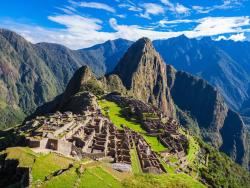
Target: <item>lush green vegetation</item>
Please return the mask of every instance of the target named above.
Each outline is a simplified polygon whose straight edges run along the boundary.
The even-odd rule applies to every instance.
[[[191,177],[185,174],[164,174],[160,175],[146,174],[137,174],[132,177],[133,178],[126,179],[123,183],[124,186],[126,187],[141,188],[146,188],[144,187],[151,188],[164,188],[168,187],[175,188],[185,188],[190,187],[195,188],[199,188],[206,187],[199,182],[195,180]]]
[[[97,167],[88,168],[86,169],[81,177],[79,187],[90,188],[97,187],[108,188],[112,187],[117,188],[121,188],[122,186],[121,182],[115,178],[109,173],[102,168],[97,166]]]
[[[130,150],[130,151],[132,166],[133,173],[140,173],[142,172],[139,159],[137,153],[136,149],[134,148]]]
[[[188,148],[187,159],[190,165],[192,165],[192,164],[195,160],[196,159],[196,155],[197,155],[200,149],[200,147],[198,141],[194,138],[196,137],[194,137],[184,131],[180,128],[179,131],[187,137],[189,143]]]
[[[103,100],[99,100],[98,103],[100,106],[104,115],[105,113],[105,111],[103,110],[108,108],[109,112],[108,113],[110,119],[118,128],[122,129],[122,125],[125,125],[130,128],[137,132],[141,133],[145,133],[147,132],[143,129],[142,129],[141,125],[133,120],[129,119],[126,119],[122,114],[122,108],[117,105],[116,103],[102,99]]]
[[[72,161],[72,160],[65,157],[60,156],[53,153],[49,153],[51,154],[42,155],[37,158],[32,168],[33,183],[36,183],[36,181],[44,181],[45,177],[58,170],[67,168]]]
[[[104,94],[104,90],[99,86],[96,80],[89,80],[89,81],[83,84],[80,89],[80,93],[82,91],[88,91],[92,93],[97,96],[100,96]]]
[[[73,188],[75,184],[78,177],[77,171],[76,169],[78,168],[74,167],[58,176],[56,176],[52,178],[48,181],[41,185],[40,187],[49,188],[62,188],[71,187]]]
[[[250,183],[250,177],[249,173],[240,166],[232,161],[229,157],[224,154],[219,152],[215,149],[209,145],[201,141],[199,141],[200,146],[206,151],[207,159],[208,160],[207,165],[200,168],[199,169],[201,177],[206,180],[208,184],[212,185],[215,187],[249,187]]]
[[[107,106],[109,111],[108,115],[110,119],[118,128],[122,129],[122,125],[124,125],[132,129],[133,130],[142,134],[144,138],[150,145],[155,152],[158,152],[166,150],[166,148],[158,141],[157,137],[148,136],[146,133],[146,132],[141,126],[141,124],[137,123],[135,120],[127,118],[124,117],[122,113],[122,108],[115,103],[113,102],[102,99],[103,100],[99,100],[98,103],[101,107],[103,114],[105,114],[106,113],[104,109],[107,109]]]
[[[19,107],[12,107],[1,100],[0,101],[0,130],[3,130],[14,126],[21,123],[24,120],[25,116],[25,115]]]
[[[32,167],[33,164],[35,160],[36,156],[37,155],[28,148],[20,147],[12,147],[14,148],[9,148],[6,150],[7,156],[6,158],[9,159],[18,159],[20,168],[21,167]]]

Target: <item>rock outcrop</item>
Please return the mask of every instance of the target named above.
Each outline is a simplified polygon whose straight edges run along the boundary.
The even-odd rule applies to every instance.
[[[130,47],[116,67],[113,73],[117,75],[121,78],[122,82],[129,92],[134,98],[139,99],[147,103],[150,103],[160,108],[163,112],[165,114],[169,116],[173,116],[174,110],[173,102],[170,95],[170,91],[167,85],[166,70],[166,66],[160,56],[155,50],[151,41],[146,38],[141,38]]]

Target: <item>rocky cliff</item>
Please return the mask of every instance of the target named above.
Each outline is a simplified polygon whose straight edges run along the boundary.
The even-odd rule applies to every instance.
[[[121,78],[123,84],[129,91],[130,95],[145,102],[150,103],[160,108],[166,115],[173,116],[174,108],[172,99],[170,95],[170,91],[167,85],[166,70],[166,66],[160,56],[155,50],[151,41],[146,38],[141,38],[130,47],[116,67],[112,74],[117,75]]]
[[[216,89],[207,82],[202,79],[193,76],[185,72],[177,71],[172,67],[168,65],[168,70],[167,74],[169,82],[168,84],[170,88],[172,97],[175,103],[181,110],[190,112],[191,116],[198,122],[199,127],[202,138],[231,157],[236,162],[243,165],[245,168],[249,168],[249,146],[250,142],[249,138],[249,134],[240,116],[240,115],[228,108],[222,97]]]

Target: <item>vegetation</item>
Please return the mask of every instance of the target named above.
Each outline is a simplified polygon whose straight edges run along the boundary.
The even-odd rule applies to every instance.
[[[132,177],[133,178],[126,179],[123,183],[124,187],[143,188],[147,187],[148,188],[164,188],[168,187],[175,188],[185,188],[190,187],[195,188],[199,188],[206,187],[199,182],[195,180],[191,177],[185,174],[164,174],[160,175],[146,174],[137,174]]]
[[[208,184],[212,185],[215,187],[249,187],[250,183],[250,177],[249,173],[240,166],[232,161],[229,157],[224,154],[219,152],[208,144],[206,144],[200,140],[199,143],[201,148],[202,147],[203,148],[205,153],[208,157],[207,158],[207,166],[202,166],[204,167],[199,168],[201,178],[205,180]]]
[[[133,173],[137,174],[142,172],[139,159],[137,153],[136,149],[134,148],[130,150],[130,151],[132,166]]]
[[[99,100],[98,102],[101,107],[103,114],[105,114],[106,113],[104,109],[107,109],[105,108],[109,107],[109,112],[108,114],[111,121],[120,129],[122,129],[122,125],[124,125],[137,132],[141,133],[146,141],[150,144],[151,148],[156,152],[158,152],[166,150],[166,146],[165,148],[158,140],[157,137],[149,136],[147,135],[145,130],[141,127],[141,124],[137,122],[133,119],[129,119],[128,117],[125,118],[122,112],[122,108],[115,103],[113,102],[102,99],[103,100]]]
[[[68,168],[69,164],[72,163],[72,160],[65,157],[60,156],[53,153],[49,153],[51,154],[42,155],[38,157],[35,161],[34,166],[33,164],[32,170],[33,182],[35,183],[40,181],[44,181],[45,177],[58,170]]]
[[[96,80],[89,80],[89,81],[83,84],[80,89],[80,93],[82,91],[88,91],[92,93],[97,96],[100,96],[104,94],[104,90],[99,86]]]
[[[70,187],[74,187],[76,181],[78,177],[77,170],[76,172],[77,167],[74,167],[58,176],[56,176],[52,178],[48,181],[41,185],[40,187],[49,188],[61,188]]]
[[[21,123],[24,120],[25,116],[25,115],[20,108],[16,107],[17,108],[12,107],[9,105],[0,100],[0,130],[3,130],[14,126]]]
[[[11,148],[8,148],[6,151],[7,155],[6,159],[17,159],[19,162],[19,167],[32,167],[33,164],[36,157],[36,155],[31,149],[23,147],[15,147]]]
[[[117,188],[121,188],[122,186],[121,182],[115,178],[114,177],[114,176],[109,173],[102,168],[97,166],[97,167],[88,168],[86,169],[81,177],[80,185],[79,187],[89,188],[98,187],[107,188],[112,187]]]

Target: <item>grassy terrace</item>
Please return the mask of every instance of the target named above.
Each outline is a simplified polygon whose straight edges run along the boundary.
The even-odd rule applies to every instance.
[[[39,182],[44,180],[46,176],[47,176],[58,170],[67,168],[69,165],[69,164],[73,162],[72,159],[67,158],[65,157],[59,156],[53,153],[49,153],[51,154],[41,155],[40,156],[40,157],[36,159],[34,164],[32,168],[33,183]]]
[[[7,159],[18,159],[19,163],[18,167],[32,167],[36,157],[38,156],[31,150],[31,149],[23,147],[14,147],[10,148],[7,148],[6,152],[7,154]]]
[[[132,165],[132,170],[134,174],[141,173],[142,173],[142,172],[139,159],[137,153],[136,149],[134,148],[130,150],[131,159]]]
[[[104,100],[99,100],[98,103],[100,106],[102,110],[103,114],[105,114],[105,113],[104,109],[108,107],[109,109],[109,117],[112,122],[119,128],[122,129],[121,126],[122,124],[125,125],[131,129],[142,134],[144,138],[150,145],[152,149],[156,152],[158,152],[166,150],[167,148],[164,147],[157,139],[157,137],[154,137],[146,135],[146,131],[140,126],[142,125],[138,123],[133,120],[129,119],[125,119],[127,118],[123,117],[121,111],[123,110],[115,103],[110,101]]]
[[[189,143],[187,158],[187,159],[190,165],[191,164],[193,163],[195,159],[197,154],[198,154],[199,150],[200,149],[199,144],[194,138],[194,137],[186,133],[181,129],[178,130],[183,134],[186,135]]]
[[[119,188],[123,187],[130,188],[142,188],[146,187],[149,188],[184,187],[197,188],[204,187],[203,185],[191,177],[185,174],[177,174],[171,173],[158,175],[141,173],[138,158],[137,159],[135,150],[131,152],[133,165],[132,166],[134,173],[123,173],[112,170],[109,165],[103,162],[97,162],[86,159],[79,161],[74,161],[66,157],[60,156],[54,153],[46,154],[37,154],[33,152],[28,148],[20,147],[9,148],[5,151],[8,159],[18,159],[20,163],[20,166],[28,166],[32,168],[32,172],[33,182],[32,187],[57,188],[71,187],[82,188],[90,188],[94,187],[109,188]],[[45,180],[45,177],[50,175],[58,170],[67,168],[71,162],[74,166],[68,170],[57,176],[51,176],[50,180]],[[79,170],[80,164],[83,166],[83,170],[81,174]]]

